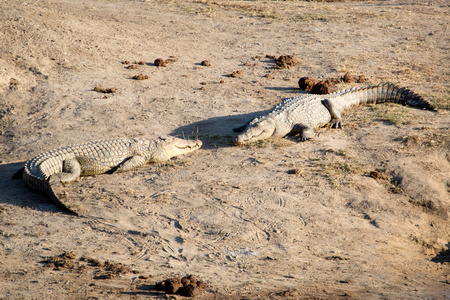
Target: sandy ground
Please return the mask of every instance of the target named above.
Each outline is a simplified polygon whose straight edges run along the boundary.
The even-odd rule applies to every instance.
[[[278,1],[216,1],[48,0],[18,1],[0,0],[0,299],[94,299],[180,299],[155,290],[156,282],[193,273],[207,285],[198,299],[450,299],[450,220],[449,7],[446,1],[317,2]],[[335,78],[347,73],[366,76],[369,84],[390,81],[415,90],[440,109],[438,113],[387,104],[358,107],[345,113],[343,130],[320,129],[313,141],[301,142],[285,138],[242,147],[232,146],[233,129],[286,97],[303,92],[297,88],[298,77]],[[54,148],[109,137],[156,137],[164,135],[201,139],[205,145],[200,150],[159,165],[147,166],[128,173],[85,177],[64,188],[68,195],[79,201],[88,211],[85,217],[68,216],[43,196],[27,189],[21,181],[10,178],[30,157]],[[268,56],[297,55],[302,63],[287,69],[274,69],[275,61]],[[165,68],[153,64],[156,58],[173,59]],[[116,93],[104,94],[92,90],[97,87],[118,89]],[[233,71],[244,71],[240,78],[228,77]],[[361,85],[353,83],[333,86],[339,89]],[[132,79],[140,73],[150,78],[143,80]],[[201,65],[207,59],[211,66]]]

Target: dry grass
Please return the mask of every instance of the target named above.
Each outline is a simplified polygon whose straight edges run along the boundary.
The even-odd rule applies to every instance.
[[[336,11],[336,8],[318,8],[312,3],[313,9],[307,13],[299,13],[299,8],[312,5],[306,2],[300,1],[229,1],[195,0],[197,1],[177,3],[176,1],[160,1],[168,4],[168,6],[175,5],[179,8],[182,8],[184,12],[189,14],[204,15],[212,18],[238,12],[244,16],[257,18],[268,19],[269,21],[284,20],[288,20],[294,22],[302,22],[319,21],[328,22],[347,14],[356,21],[361,21],[361,19],[379,17],[376,14],[356,11],[350,12],[347,10]],[[317,2],[338,2],[361,1],[359,0],[328,0],[324,1],[314,1]]]
[[[293,139],[295,138],[268,138],[270,139],[261,140],[247,145],[243,145],[248,149],[254,149],[272,147],[275,149],[283,148],[289,146],[291,146],[296,143]]]
[[[439,130],[428,131],[430,128],[422,127],[417,130],[418,132],[417,134],[404,136],[397,138],[396,141],[400,141],[404,146],[406,148],[411,148],[417,151],[417,148],[425,150],[434,149],[444,149],[449,147],[450,143],[450,136],[447,129],[443,128]]]
[[[436,91],[431,93],[425,93],[421,95],[426,99],[429,100],[431,104],[432,104],[439,110],[450,110],[450,89],[436,89]]]

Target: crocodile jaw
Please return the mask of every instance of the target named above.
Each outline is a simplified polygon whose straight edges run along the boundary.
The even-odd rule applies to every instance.
[[[252,125],[234,139],[233,144],[238,145],[242,145],[251,143],[260,140],[266,139],[274,135],[276,129],[275,125],[269,122],[265,121],[258,122],[260,123]]]
[[[198,149],[202,146],[202,142],[199,140],[186,140],[173,137],[160,137],[159,139],[161,143],[161,147],[168,157],[171,158],[182,154],[186,154],[194,151]]]

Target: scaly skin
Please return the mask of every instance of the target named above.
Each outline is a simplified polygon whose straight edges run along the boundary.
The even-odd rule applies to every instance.
[[[101,174],[108,172],[125,172],[149,163],[163,162],[175,156],[192,152],[200,148],[203,142],[197,140],[185,140],[172,137],[161,137],[155,140],[127,138],[108,139],[77,145],[69,146],[43,153],[26,162],[22,172],[22,178],[27,186],[31,189],[46,194],[59,206],[76,214],[71,208],[66,206],[54,193],[53,188],[63,184],[72,182],[81,176],[89,176]]]
[[[432,111],[436,111],[434,107],[420,96],[407,89],[399,87],[390,83],[382,83],[378,85],[356,88],[352,88],[326,95],[318,95],[312,94],[299,96],[285,99],[273,108],[271,112],[264,116],[252,120],[240,127],[232,130],[240,133],[233,142],[236,145],[240,145],[247,144],[272,137],[283,137],[287,135],[298,135],[300,140],[304,141],[311,138],[314,133],[314,128],[323,126],[329,123],[332,128],[341,128],[342,123],[341,118],[341,111],[352,106],[368,103],[372,103],[393,102],[425,109]]]

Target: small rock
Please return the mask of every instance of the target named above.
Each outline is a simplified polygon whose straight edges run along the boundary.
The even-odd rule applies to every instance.
[[[180,280],[179,278],[174,278],[166,279],[165,281],[156,283],[155,288],[157,290],[166,292],[168,294],[177,294],[182,296],[193,297],[198,296],[205,287],[205,283],[198,281],[195,275],[191,275],[184,277]]]
[[[200,290],[196,286],[192,285],[187,285],[187,286],[180,288],[177,294],[188,297],[194,297],[199,295],[200,294]]]
[[[332,90],[328,83],[324,81],[321,81],[314,85],[310,92],[314,94],[328,94],[332,93]]]
[[[292,169],[287,171],[288,174],[291,174],[296,175],[301,173],[301,169],[297,169],[299,168],[295,169]]]
[[[301,62],[299,58],[295,55],[282,55],[276,60],[276,64],[275,68],[281,69],[293,67]]]
[[[181,280],[181,282],[183,286],[187,286],[187,285],[191,284],[191,282],[187,277],[183,277]]]
[[[197,280],[196,276],[191,274],[191,275],[188,276],[187,279],[190,280],[191,283],[195,284],[197,281]]]
[[[165,60],[165,62],[166,64],[173,63],[177,62],[179,60],[177,58],[173,57],[170,58]]]
[[[367,81],[366,77],[364,75],[360,75],[357,79],[356,82],[359,83],[363,83]]]
[[[331,86],[335,83],[335,80],[333,79],[326,79],[324,82],[328,84],[328,86],[332,87]]]
[[[243,78],[244,74],[244,71],[240,70],[239,70],[237,71],[236,71],[230,74],[229,77],[238,78]]]
[[[204,289],[206,286],[206,284],[205,283],[201,281],[197,281],[197,286],[200,291]]]
[[[10,82],[8,83],[10,83],[9,88],[10,90],[14,90],[16,91],[20,89],[21,89],[20,83],[17,79],[13,78],[10,78]]]
[[[164,59],[160,58],[158,58],[154,61],[154,65],[158,67],[167,67],[167,65]]]
[[[347,72],[343,77],[343,81],[346,83],[352,83],[354,81],[352,76],[350,72]]]
[[[310,92],[313,87],[316,83],[316,81],[314,78],[310,77],[303,77],[299,79],[298,83],[299,87],[301,90],[305,90],[309,92]]]
[[[157,282],[155,285],[155,290],[161,291],[165,291],[165,282]]]
[[[126,68],[131,70],[138,69],[138,65],[134,64],[127,66]]]
[[[115,88],[102,88],[97,86],[92,90],[94,91],[104,93],[115,93],[119,90]]]
[[[274,55],[268,55],[270,54],[266,55],[266,58],[268,58],[272,59],[276,61],[277,59],[278,58]]]
[[[211,66],[211,63],[207,60],[203,60],[201,63],[202,66]]]
[[[140,75],[136,75],[132,78],[134,79],[139,80],[145,80],[151,78],[147,75],[139,74]]]
[[[173,294],[177,293],[178,289],[182,287],[183,286],[179,278],[172,278],[164,281],[164,288],[165,292],[169,294]]]
[[[369,176],[375,179],[379,179],[381,176],[380,172],[376,171],[371,171],[369,175],[371,175]]]

